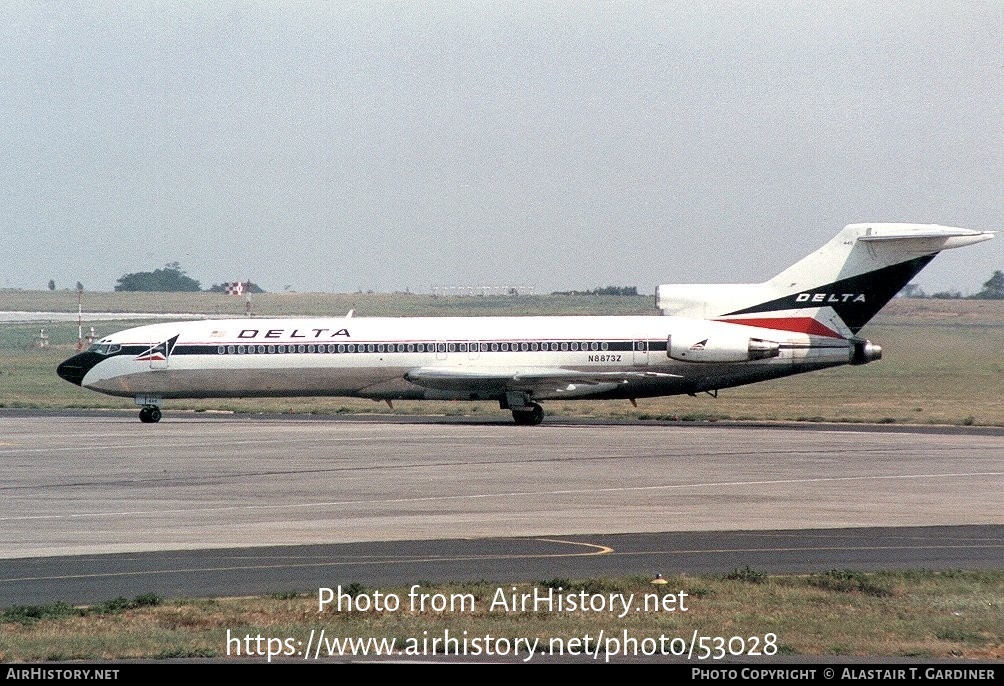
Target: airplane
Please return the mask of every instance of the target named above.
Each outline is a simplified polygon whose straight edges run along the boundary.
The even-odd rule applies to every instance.
[[[705,392],[716,396],[721,389],[842,365],[861,365],[881,359],[881,347],[857,335],[863,326],[940,252],[992,239],[995,233],[929,224],[868,223],[848,225],[822,247],[766,282],[755,284],[666,284],[656,287],[656,304],[663,316],[558,316],[373,318],[353,316],[303,319],[236,319],[161,323],[131,328],[105,337],[57,366],[58,376],[72,383],[109,395],[135,398],[144,424],[160,421],[162,400],[182,398],[346,396],[386,401],[416,399],[497,401],[519,425],[539,425],[545,416],[540,401],[559,399],[629,399]]]

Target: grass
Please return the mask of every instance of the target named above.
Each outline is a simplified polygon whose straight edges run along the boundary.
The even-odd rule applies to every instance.
[[[131,600],[124,597],[115,598],[96,605],[75,607],[65,603],[57,602],[40,606],[12,606],[0,612],[0,624],[31,624],[44,620],[61,619],[67,617],[101,616],[115,614],[120,614],[126,611],[147,607],[156,607],[162,603],[162,599],[155,594],[149,593],[137,596]]]
[[[512,584],[477,583],[423,586],[421,592],[459,599],[452,611],[411,611],[407,587],[376,589],[354,586],[356,602],[364,592],[371,600],[379,589],[385,601],[391,593],[400,601],[396,610],[318,609],[317,593],[287,594],[265,597],[105,603],[103,607],[39,612],[29,622],[7,613],[0,615],[0,661],[160,659],[194,657],[247,657],[246,650],[261,635],[262,660],[270,638],[307,642],[312,630],[330,638],[394,638],[399,649],[431,637],[455,636],[538,639],[541,648],[560,640],[629,636],[636,639],[678,638],[675,648],[689,644],[693,636],[724,637],[723,651],[758,642],[760,650],[769,645],[778,655],[952,658],[996,660],[1004,658],[1004,628],[1000,621],[1004,598],[1004,572],[832,572],[802,576],[768,576],[748,568],[723,576],[669,576],[664,586],[653,586],[648,578],[558,579],[515,585],[517,594],[548,590],[586,598],[633,593],[639,609],[647,593],[658,600],[672,593],[676,598],[660,609],[621,612],[502,607],[498,600],[512,593]],[[600,660],[616,645],[605,640],[599,642]],[[271,643],[273,651],[287,650],[287,643]]]
[[[403,293],[362,293],[340,294],[318,293],[268,293],[253,296],[254,317],[286,317],[309,316],[342,317],[351,309],[359,316],[496,316],[597,314],[622,315],[656,314],[652,296],[560,296],[544,295],[528,296],[442,297]],[[228,317],[244,317],[245,299],[214,293],[152,293],[84,292],[83,305],[85,312],[126,313],[189,313]],[[77,297],[74,291],[31,291],[0,289],[0,310],[36,312],[77,312]]]

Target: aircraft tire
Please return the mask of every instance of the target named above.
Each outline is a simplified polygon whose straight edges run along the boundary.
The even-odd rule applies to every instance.
[[[538,425],[542,423],[544,416],[543,408],[538,404],[534,403],[530,405],[531,409],[529,416],[529,425]]]
[[[155,423],[160,421],[161,417],[161,410],[155,406],[146,406],[140,409],[139,416],[141,423]]]
[[[517,425],[526,426],[534,426],[542,423],[544,414],[543,409],[540,405],[534,403],[530,405],[528,410],[512,410],[513,419]]]

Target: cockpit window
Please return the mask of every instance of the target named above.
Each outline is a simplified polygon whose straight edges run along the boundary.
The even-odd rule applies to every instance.
[[[117,353],[121,350],[121,345],[114,343],[96,343],[89,348],[89,352],[97,353],[103,355],[109,355]]]

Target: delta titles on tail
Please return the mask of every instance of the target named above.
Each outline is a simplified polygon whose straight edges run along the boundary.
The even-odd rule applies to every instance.
[[[147,325],[114,333],[59,365],[57,374],[68,381],[105,394],[135,398],[142,422],[158,422],[163,399],[240,397],[347,396],[381,400],[410,399],[493,400],[511,411],[517,424],[539,424],[544,417],[540,401],[562,398],[626,399],[705,392],[846,364],[864,364],[881,358],[881,347],[857,336],[862,327],[940,251],[989,240],[994,233],[934,225],[876,223],[849,225],[819,249],[766,282],[752,284],[659,285],[656,304],[664,316],[612,316],[256,319],[212,320]]]

